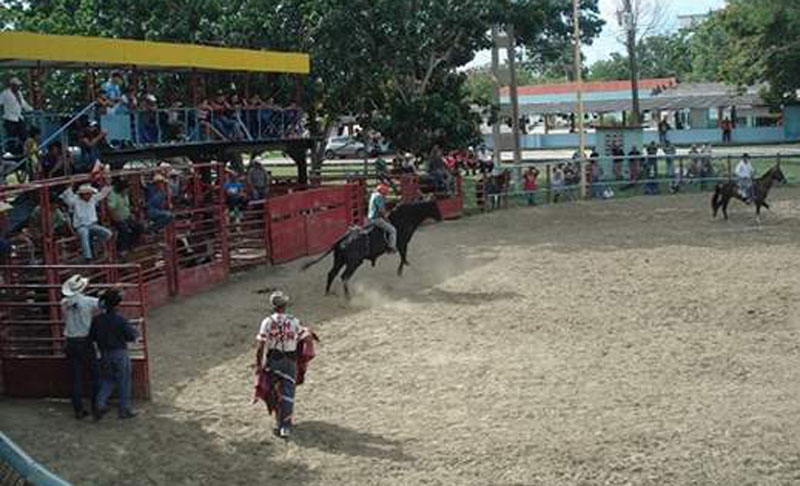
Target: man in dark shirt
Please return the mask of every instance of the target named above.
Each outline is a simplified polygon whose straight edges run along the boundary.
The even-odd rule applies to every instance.
[[[101,296],[99,303],[104,312],[93,318],[89,334],[90,341],[96,345],[101,355],[101,384],[97,399],[95,420],[99,420],[105,412],[108,399],[114,387],[117,387],[119,395],[119,418],[124,419],[132,418],[136,415],[131,409],[131,365],[127,350],[127,343],[135,341],[138,336],[136,331],[125,318],[116,313],[116,308],[121,301],[121,294],[116,290],[112,289],[107,291]]]

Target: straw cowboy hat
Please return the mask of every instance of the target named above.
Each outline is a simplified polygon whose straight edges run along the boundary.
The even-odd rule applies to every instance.
[[[23,84],[21,80],[17,77],[12,77],[9,81],[9,85],[11,85],[22,86]]]
[[[96,194],[98,191],[92,185],[88,184],[82,184],[79,188],[77,192],[79,194],[86,194],[84,193]]]
[[[153,177],[153,183],[160,183],[166,182],[166,179],[164,175],[160,173],[156,173]]]
[[[289,298],[284,292],[280,291],[274,291],[270,296],[270,303],[273,308],[285,307],[289,302]]]
[[[63,283],[61,291],[63,295],[67,297],[73,296],[82,292],[88,285],[90,279],[82,277],[80,274],[75,274]]]

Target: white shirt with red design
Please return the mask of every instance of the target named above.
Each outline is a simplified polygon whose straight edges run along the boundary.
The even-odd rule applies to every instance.
[[[284,352],[294,352],[296,351],[302,328],[298,319],[291,315],[282,313],[274,313],[262,321],[259,332],[257,336],[257,340],[265,343],[267,350],[275,349]]]

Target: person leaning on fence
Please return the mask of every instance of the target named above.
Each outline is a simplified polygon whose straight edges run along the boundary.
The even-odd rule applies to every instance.
[[[138,245],[143,229],[142,225],[132,217],[129,193],[129,184],[127,180],[119,178],[113,181],[113,189],[108,198],[108,206],[114,228],[117,232],[117,249],[124,258],[126,253]]]
[[[128,343],[133,342],[137,339],[138,333],[125,318],[118,314],[116,310],[122,299],[120,293],[115,289],[109,289],[103,293],[99,300],[99,307],[103,312],[93,318],[89,333],[89,341],[96,347],[100,354],[100,385],[93,413],[95,420],[100,420],[107,410],[107,402],[115,386],[119,395],[119,419],[128,419],[136,416],[131,407],[131,364],[127,349]]]
[[[389,212],[386,207],[386,199],[390,190],[389,186],[381,183],[377,185],[370,198],[369,202],[368,215],[369,223],[384,231],[387,237],[387,253],[392,253],[396,251],[397,230],[389,221]]]
[[[72,376],[72,403],[76,420],[88,416],[83,403],[83,393],[87,384],[91,392],[91,401],[92,411],[95,412],[97,394],[99,390],[98,375],[98,365],[95,354],[90,342],[89,337],[93,315],[99,308],[99,302],[97,298],[82,294],[90,282],[77,273],[63,283],[61,291],[64,296],[60,303],[65,325],[64,330],[64,336],[66,341],[65,352],[71,366]],[[88,371],[88,384],[85,379]]]
[[[23,117],[23,111],[34,111],[24,98],[20,90],[23,83],[16,77],[12,77],[8,83],[8,87],[0,93],[0,105],[3,109],[3,121],[7,145],[3,149],[13,153],[20,153],[24,142],[27,137],[27,126]]]
[[[665,166],[666,176],[670,178],[674,177],[674,162],[677,152],[676,148],[668,139],[662,149],[665,155]]]
[[[147,217],[150,224],[149,231],[154,233],[159,231],[171,223],[173,219],[173,213],[169,210],[170,206],[170,196],[166,178],[161,172],[154,174],[152,182],[146,187],[147,201]]]
[[[86,183],[80,186],[76,195],[70,186],[61,196],[62,201],[69,207],[73,214],[73,228],[80,238],[82,257],[88,261],[93,258],[92,245],[92,237],[97,237],[104,241],[109,239],[113,235],[110,230],[99,224],[97,213],[97,205],[111,193],[111,187],[106,185],[99,191],[90,184]]]
[[[536,192],[538,188],[537,181],[540,172],[535,167],[531,167],[524,173],[523,180],[523,189],[526,195],[528,205],[532,206],[536,206],[535,196],[536,198]]]
[[[551,179],[551,186],[553,193],[553,203],[558,202],[559,198],[566,195],[565,185],[565,181],[564,164],[560,164],[553,169]]]

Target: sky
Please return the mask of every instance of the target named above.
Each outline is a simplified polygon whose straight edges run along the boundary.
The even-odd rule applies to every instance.
[[[616,11],[618,0],[599,0],[601,16],[606,22],[600,36],[596,38],[591,46],[584,46],[583,51],[586,58],[586,63],[590,64],[598,60],[608,58],[611,53],[622,51],[623,47],[617,40],[619,29],[616,18]],[[666,30],[675,30],[677,26],[677,15],[684,15],[706,13],[711,10],[720,8],[724,6],[726,0],[656,0],[663,2],[666,6],[668,23]],[[474,67],[490,63],[490,51],[478,52],[476,57],[467,67]]]

